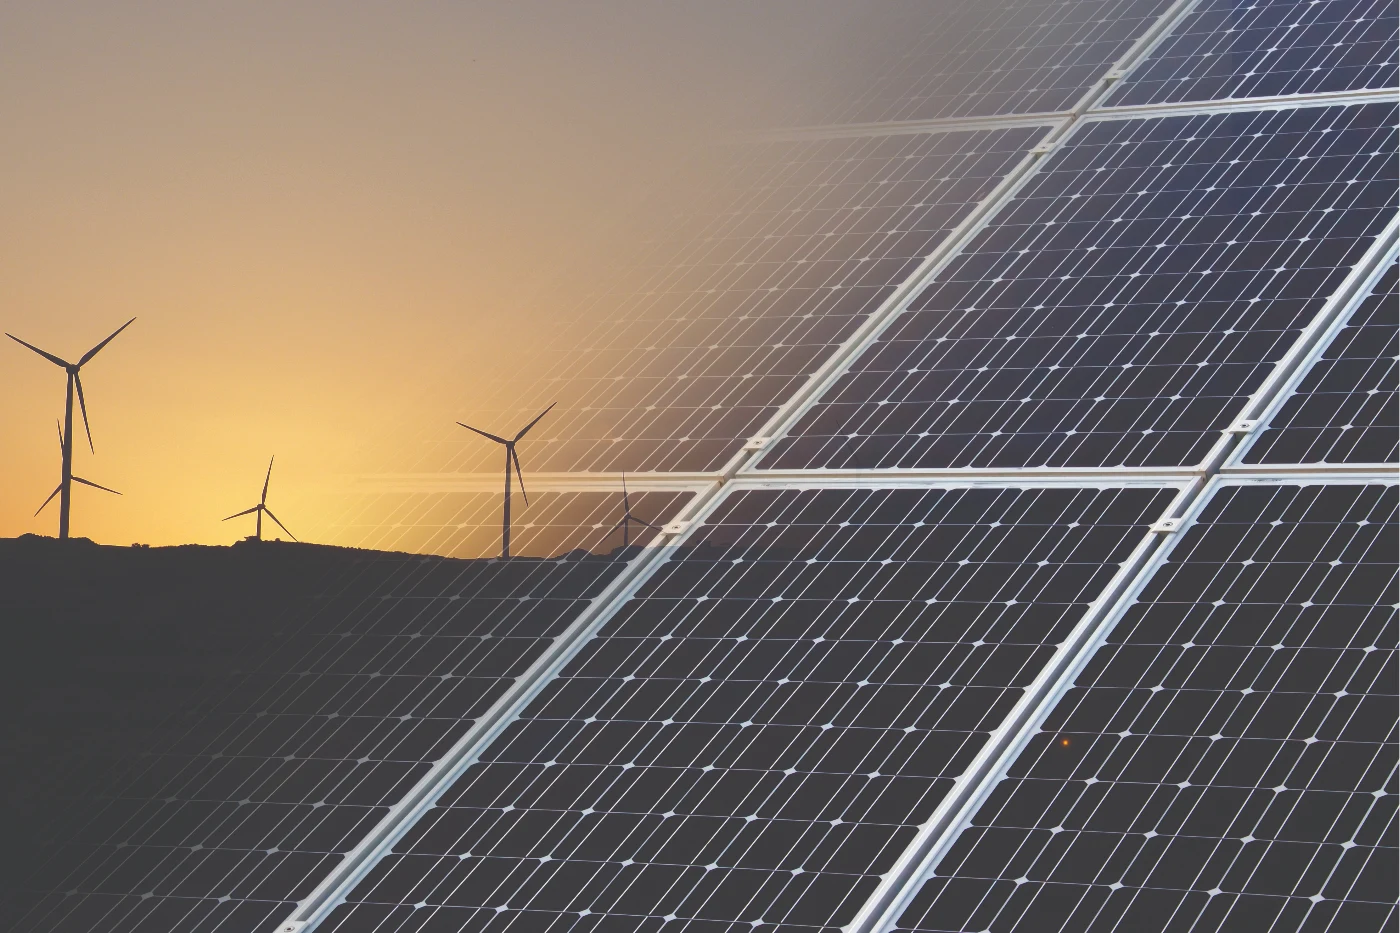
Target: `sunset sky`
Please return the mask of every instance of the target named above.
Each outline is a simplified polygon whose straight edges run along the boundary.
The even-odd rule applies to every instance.
[[[253,504],[270,454],[278,457],[271,501],[292,528],[320,528],[318,494],[357,473],[356,449],[391,427],[453,420],[432,401],[443,384],[462,396],[496,340],[522,340],[549,315],[548,293],[561,269],[588,263],[625,243],[629,216],[644,215],[649,191],[714,138],[762,125],[788,92],[784,77],[810,60],[851,11],[833,0],[660,4],[652,2],[240,3],[8,3],[0,7],[0,253],[0,329],[72,360],[133,315],[139,319],[83,371],[97,455],[76,444],[75,473],[124,492],[121,499],[81,487],[75,493],[73,533],[107,543],[227,542],[252,530],[218,519]],[[60,476],[54,421],[62,412],[62,371],[8,340],[0,350],[0,536],[56,532],[56,506],[31,517]]]

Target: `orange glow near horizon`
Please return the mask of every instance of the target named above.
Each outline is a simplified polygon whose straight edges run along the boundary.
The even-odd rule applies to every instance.
[[[0,162],[0,329],[72,360],[131,316],[138,320],[82,371],[97,453],[75,436],[75,473],[124,493],[75,489],[72,533],[108,544],[228,543],[250,532],[252,523],[219,520],[256,502],[269,456],[277,455],[269,502],[294,531],[330,528],[322,496],[364,467],[356,452],[393,432],[443,429],[472,412],[452,411],[440,388],[471,398],[500,346],[523,344],[558,312],[558,274],[624,247],[628,228],[616,225],[704,141],[753,123],[773,102],[763,83],[840,18],[843,4],[775,3],[760,11],[724,2],[699,14],[642,3],[520,5],[502,2],[463,9],[316,3],[76,5],[10,4],[0,13],[0,112],[8,131]],[[63,372],[8,339],[0,348],[0,536],[57,533],[57,504],[32,517],[60,475],[54,420],[63,413]]]

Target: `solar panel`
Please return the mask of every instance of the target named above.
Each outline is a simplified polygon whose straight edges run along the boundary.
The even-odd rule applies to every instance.
[[[1083,127],[798,422],[762,465],[781,468],[1178,466],[1198,463],[1390,218],[1395,185],[1394,105],[1381,104],[1090,123]]]
[[[650,252],[618,271],[610,288],[580,305],[528,366],[538,381],[505,380],[498,394],[462,400],[486,431],[515,430],[553,401],[561,403],[521,444],[526,469],[580,471],[714,470],[723,465],[851,331],[900,286],[954,226],[1020,161],[1045,130],[1033,127],[993,131],[772,142],[746,147],[736,159],[734,178],[713,212],[678,219],[679,237],[654,244]],[[493,472],[499,469],[498,446],[458,429],[412,447],[416,471]]]
[[[1393,263],[1366,299],[1355,310],[1280,409],[1243,457],[1246,463],[1396,463],[1400,432],[1397,426],[1397,360],[1400,356],[1400,329],[1397,325],[1397,269]]]
[[[804,122],[826,124],[901,121],[1069,110],[1170,6],[1169,0],[960,0],[935,4],[908,2],[871,4],[863,10],[863,18],[841,37],[841,46],[821,59],[830,78]]]
[[[1357,933],[1394,929],[1396,921],[1396,498],[1394,486],[1264,484],[1220,487],[1045,724],[903,914],[898,929],[925,931],[1146,931],[1309,930]]]
[[[1255,0],[1244,5],[1236,0],[1206,0],[1195,7],[1109,97],[1108,105],[1161,103],[1388,88],[1397,84],[1397,18],[1395,5],[1384,0]]]
[[[17,930],[154,933],[244,930],[282,918],[356,844],[619,572],[631,554],[609,530],[622,513],[616,493],[541,493],[524,515],[535,514],[541,534],[517,539],[524,547],[555,547],[552,556],[465,560],[369,551],[327,582],[316,604],[272,634],[258,626],[263,641],[248,646],[244,662],[251,670],[220,696],[204,698],[200,714],[157,750],[134,749],[121,761],[89,762],[54,794],[73,809],[67,824],[51,829],[35,861],[46,862],[28,886],[46,895]],[[483,529],[485,554],[499,545],[499,493],[421,495],[397,504],[398,525],[457,549]],[[632,509],[638,518],[666,521],[690,494],[633,492]],[[439,536],[436,524],[450,515],[454,536]]]
[[[785,490],[735,492],[617,613],[321,925],[320,930],[649,929],[661,923],[834,928],[852,915],[1038,670],[1177,493],[1160,487],[1059,489]]]

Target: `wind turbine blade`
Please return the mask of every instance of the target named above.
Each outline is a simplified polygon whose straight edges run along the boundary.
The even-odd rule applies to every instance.
[[[461,426],[480,435],[499,443],[504,444],[511,443],[502,438],[484,431],[478,429],[460,422],[456,422]]]
[[[56,426],[58,434],[58,438],[60,443],[60,449],[62,449],[64,445],[64,438],[61,421],[56,418]]]
[[[629,516],[630,520],[651,529],[658,531],[658,532],[662,530],[660,527],[648,521],[637,518],[634,516]]]
[[[85,479],[76,476],[72,476],[73,481],[101,490],[115,494],[122,495],[121,493],[117,491]]]
[[[85,364],[127,327],[137,319],[134,317],[124,324],[109,336],[94,347],[81,357],[77,365],[80,367]]]
[[[629,519],[625,516],[614,524],[604,536],[605,540],[618,530],[624,526]]]
[[[60,484],[49,496],[34,514],[36,516],[41,512],[54,497],[58,495],[62,488],[62,484]]]
[[[259,511],[262,507],[260,506],[256,506],[229,516],[221,521],[226,521],[238,517],[255,513]]]
[[[70,364],[63,360],[6,332],[6,336],[28,348],[50,361],[66,369]]]
[[[269,509],[264,508],[264,510],[271,519],[296,542],[298,540],[276,517]]]
[[[518,456],[517,457],[513,444],[508,449],[514,466],[522,498],[528,507],[528,498],[523,481],[523,477]]]
[[[80,377],[77,373],[73,373],[73,378],[75,382],[85,429],[89,441],[90,451],[95,452],[86,409],[84,395]]]
[[[270,483],[270,475],[273,464],[273,460],[275,460],[275,455],[270,460],[261,497],[261,503],[265,504],[268,492],[268,488]]]
[[[526,433],[546,415],[557,403],[556,401],[549,406],[516,434],[514,440],[517,442],[524,437]]]

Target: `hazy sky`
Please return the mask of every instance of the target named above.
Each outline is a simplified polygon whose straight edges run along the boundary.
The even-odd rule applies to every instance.
[[[124,492],[121,499],[83,488],[75,492],[74,533],[110,543],[220,542],[247,532],[217,519],[254,503],[269,454],[279,455],[274,491],[291,517],[310,491],[333,481],[355,446],[404,416],[425,393],[506,329],[553,271],[615,244],[592,233],[704,142],[788,111],[784,77],[808,67],[860,4],[835,0],[365,3],[349,2],[11,2],[0,13],[0,328],[72,360],[131,316],[139,320],[83,371],[98,455],[78,447],[76,473]],[[56,507],[30,518],[60,474],[54,419],[62,412],[63,374],[8,339],[0,350],[0,535],[56,532]]]

